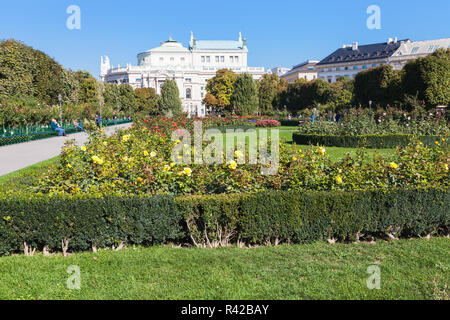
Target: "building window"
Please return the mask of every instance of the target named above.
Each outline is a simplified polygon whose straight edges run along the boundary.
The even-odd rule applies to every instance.
[[[192,82],[192,79],[190,78],[186,78],[185,81],[188,82]]]
[[[230,56],[230,62],[233,63],[234,61],[234,57],[232,56]]]
[[[219,56],[215,56],[215,62],[218,63],[219,61]]]
[[[209,63],[210,63],[210,56],[206,56],[206,62]]]
[[[165,59],[162,57],[160,57],[159,60],[162,61]]]
[[[201,62],[204,63],[205,61],[205,56],[201,56]]]
[[[222,63],[225,61],[224,56],[221,56],[220,59]]]
[[[184,62],[185,60],[185,58],[183,57],[181,57],[181,61]]]
[[[354,66],[353,68],[354,70],[358,70],[358,66]]]
[[[235,58],[234,58],[236,63],[240,62],[239,61],[239,56],[235,56]]]
[[[187,88],[186,91],[186,99],[191,99],[192,95],[191,93],[192,93],[190,88]]]

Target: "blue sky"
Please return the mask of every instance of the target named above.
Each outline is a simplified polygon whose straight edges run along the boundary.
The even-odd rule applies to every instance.
[[[99,0],[16,0],[12,1],[2,1],[0,15],[0,39],[14,38],[45,52],[65,66],[74,70],[85,69],[98,76],[101,55],[108,55],[114,65],[136,64],[136,54],[156,47],[171,35],[186,46],[189,40],[190,30],[194,31],[197,39],[210,40],[237,40],[240,30],[248,40],[250,66],[272,67],[277,66],[290,67],[308,59],[320,60],[340,46],[357,41],[361,44],[385,41],[389,37],[409,38],[413,40],[420,40],[450,37],[450,0],[334,0],[280,0],[276,1],[254,0],[172,0],[168,1],[158,0],[111,1]],[[81,9],[81,30],[70,30],[66,28],[66,21],[69,16],[65,11],[69,5],[78,5]],[[381,10],[381,30],[369,30],[365,24],[369,15],[365,11],[369,5],[378,5]]]

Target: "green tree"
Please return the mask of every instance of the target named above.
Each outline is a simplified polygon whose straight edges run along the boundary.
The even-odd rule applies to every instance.
[[[416,96],[419,100],[425,101],[427,107],[430,108],[440,104],[447,105],[450,103],[450,49],[438,49],[436,52],[429,56],[410,61],[405,65],[402,80],[402,84],[405,94],[412,96]]]
[[[231,104],[235,113],[243,116],[255,114],[258,110],[258,92],[257,87],[255,82],[250,74],[245,73],[240,75],[239,76],[234,84],[233,93],[230,99]]]
[[[262,114],[269,114],[273,113],[273,110],[281,108],[281,94],[286,91],[287,87],[287,81],[278,77],[276,74],[264,74],[262,78],[257,82],[258,86],[259,109]]]
[[[11,97],[15,95],[22,95],[30,97],[36,97],[45,104],[58,104],[58,94],[65,94],[68,80],[67,74],[65,70],[62,66],[42,52],[34,49],[16,40],[11,39],[0,42],[0,95]]]
[[[182,104],[178,87],[174,80],[167,79],[164,84],[161,90],[161,94],[158,103],[159,111],[163,114],[171,114],[173,115],[182,113]]]
[[[393,67],[389,65],[385,65],[360,72],[355,76],[354,87],[354,92],[355,102],[364,106],[368,105],[370,101],[382,105],[393,103],[401,99],[402,93],[399,87],[400,83],[400,72],[393,69]]]
[[[130,85],[126,84],[123,84],[118,86],[119,90],[118,103],[119,101],[120,111],[126,113],[127,115],[131,115],[133,113],[136,108],[136,97],[133,89]]]
[[[151,88],[137,88],[139,89],[135,89],[136,103],[136,107],[135,112],[139,113],[150,114],[157,114],[157,108],[156,110],[158,100],[158,96],[156,93],[155,89]]]
[[[216,76],[208,80],[206,88],[208,94],[205,98],[204,101],[207,107],[217,108],[216,112],[217,111],[231,111],[230,101],[233,91],[234,84],[237,78],[237,74],[232,71],[228,69],[221,69],[216,72]]]

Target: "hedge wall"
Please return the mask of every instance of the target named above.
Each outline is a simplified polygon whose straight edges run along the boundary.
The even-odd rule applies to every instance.
[[[78,251],[88,250],[94,247],[100,248],[114,245],[117,247],[120,242],[143,245],[161,244],[173,239],[179,239],[182,232],[181,219],[172,197],[166,196],[157,196],[150,198],[123,198],[115,197],[100,199],[69,199],[47,198],[25,199],[18,198],[0,200],[0,255],[17,252],[23,248],[23,242],[41,251],[46,244],[50,250],[61,251],[61,241],[66,238],[69,242],[69,250]]]
[[[407,145],[413,138],[412,136],[400,134],[384,135],[371,135],[349,136],[318,135],[311,134],[293,133],[293,140],[296,144],[305,145],[311,144],[316,145],[342,147],[350,147],[355,148],[355,147],[378,148],[395,148],[400,145]],[[416,137],[426,145],[433,145],[436,141],[440,141],[442,137],[436,136],[420,136]]]
[[[119,198],[113,197],[101,199],[61,199],[53,198],[19,199],[0,199],[0,256],[22,251],[25,243],[41,251],[46,246],[53,251],[61,251],[61,240],[68,239],[70,251],[80,251],[115,246],[122,242],[129,244],[144,245],[163,244],[171,241],[211,247],[239,243],[251,244],[306,243],[334,238],[338,240],[354,240],[362,235],[380,237],[412,237],[433,234],[448,234],[450,218],[450,192],[436,190],[400,190],[387,193],[377,192],[290,192],[276,191],[248,194],[179,197],[175,199],[169,196]]]

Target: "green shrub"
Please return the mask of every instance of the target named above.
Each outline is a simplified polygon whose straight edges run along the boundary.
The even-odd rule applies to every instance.
[[[352,147],[350,148],[362,147],[379,149],[386,148],[395,148],[399,146],[407,146],[410,142],[415,140],[412,136],[404,134],[378,135],[360,135],[356,136],[344,135],[327,135],[311,134],[293,133],[293,140],[296,144],[303,145],[317,145],[340,147]],[[421,141],[425,145],[430,146],[434,145],[436,141],[441,141],[442,137],[436,136],[420,136],[416,138]]]
[[[163,244],[172,241],[179,243],[189,242],[198,246],[216,247],[239,243],[254,245],[262,245],[284,243],[308,243],[330,239],[342,241],[352,241],[359,239],[398,237],[413,237],[429,235],[447,235],[450,230],[450,193],[446,190],[427,189],[423,190],[396,190],[386,193],[379,191],[346,192],[340,191],[309,191],[305,192],[283,191],[273,191],[257,193],[208,196],[187,196],[176,198],[168,196],[140,197],[74,198],[39,197],[35,198],[12,197],[0,199],[0,255],[15,253],[23,250],[24,244],[42,250],[46,245],[52,251],[60,251],[63,239],[69,240],[69,251],[79,251],[116,246],[120,243],[143,245]]]
[[[195,244],[207,246],[239,242],[252,244],[285,243],[307,243],[334,238],[338,240],[353,240],[364,235],[406,237],[411,237],[438,233],[447,234],[450,220],[450,194],[445,191],[429,190],[425,191],[411,190],[399,190],[388,193],[378,192],[289,192],[275,191],[252,194],[242,194],[218,196],[183,197],[175,199],[187,225],[185,230]]]
[[[61,243],[63,239],[69,240],[69,249],[75,251],[87,250],[93,247],[101,248],[119,244],[121,242],[140,245],[162,244],[170,240],[178,238],[181,230],[180,217],[173,200],[170,196],[157,196],[149,198],[126,197],[92,198],[82,199],[41,197],[30,199],[20,197],[0,200],[0,255],[20,251],[24,243],[41,251],[45,245],[51,250],[57,251],[61,249]]]

